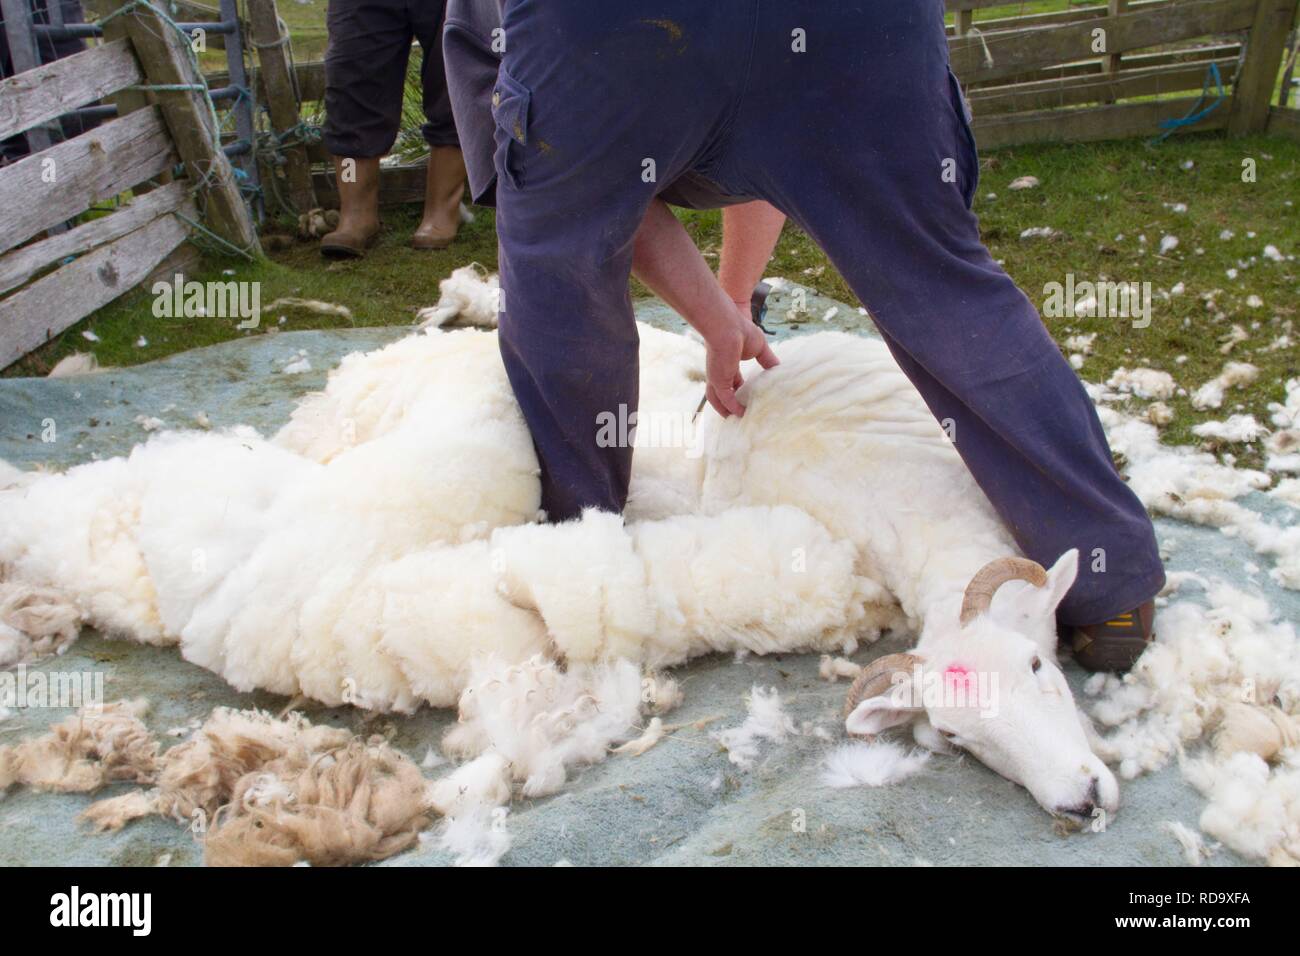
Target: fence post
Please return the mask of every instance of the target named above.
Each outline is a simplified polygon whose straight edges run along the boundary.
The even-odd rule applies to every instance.
[[[202,91],[193,89],[154,90],[162,116],[190,179],[201,187],[200,200],[207,228],[228,242],[255,255],[261,255],[261,251],[252,217],[242,198],[232,165],[222,150],[207,97]],[[192,68],[188,43],[150,7],[138,6],[109,22],[123,24],[149,86],[162,87],[190,87],[205,82]],[[117,0],[100,0],[95,5],[102,18],[114,9]]]
[[[287,32],[282,34],[275,0],[247,0],[253,45],[258,55],[261,81],[266,97],[268,111],[273,130],[279,137],[296,129],[301,121],[286,44],[288,40]],[[312,184],[310,163],[305,145],[301,141],[282,147],[291,201],[297,213],[305,213],[317,206]],[[277,170],[267,169],[266,176],[277,176]]]
[[[973,26],[973,9],[958,9],[954,15],[954,29],[955,35],[959,37],[967,35]]]
[[[1245,58],[1234,85],[1227,127],[1229,136],[1241,136],[1264,131],[1267,125],[1270,103],[1284,52],[1285,42],[1295,15],[1297,0],[1258,0],[1246,47]]]

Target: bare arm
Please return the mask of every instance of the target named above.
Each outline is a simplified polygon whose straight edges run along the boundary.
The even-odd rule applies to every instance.
[[[785,222],[785,215],[766,202],[756,201],[724,208],[722,216],[723,226],[723,240],[718,282],[732,301],[745,315],[749,314],[751,296],[754,288],[762,279]]]
[[[665,203],[656,199],[651,205],[635,239],[633,270],[637,276],[700,333],[708,350],[706,397],[721,416],[743,415],[744,409],[734,394],[743,383],[738,363],[754,357],[765,368],[774,367],[778,361],[767,344],[764,334],[749,320],[748,293],[742,317],[679,221]]]

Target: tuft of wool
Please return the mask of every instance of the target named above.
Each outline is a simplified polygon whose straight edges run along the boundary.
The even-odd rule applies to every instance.
[[[556,792],[566,781],[568,768],[603,761],[612,741],[625,739],[639,719],[642,702],[642,679],[639,667],[624,659],[608,665],[575,665],[562,672],[554,662],[537,655],[519,665],[506,665],[494,658],[475,661],[469,683],[459,700],[459,722],[443,739],[443,751],[464,757],[496,753],[507,762],[513,779],[521,782],[524,796],[539,796]]]
[[[1300,865],[1300,751],[1286,751],[1281,767],[1272,770],[1264,759],[1253,753],[1239,752],[1222,761],[1205,759],[1188,761],[1184,767],[1184,775],[1209,800],[1198,821],[1201,829],[1240,854],[1276,865]]]
[[[281,309],[293,309],[311,312],[325,316],[338,317],[349,320],[353,318],[351,310],[345,306],[320,300],[297,297],[281,297],[263,306],[261,310],[263,314]]]
[[[500,753],[488,751],[427,786],[426,797],[427,804],[443,816],[458,816],[471,812],[475,806],[495,807],[508,803],[512,797],[511,769],[509,761]]]
[[[475,806],[455,815],[446,817],[439,828],[438,835],[439,846],[455,855],[454,864],[459,867],[494,867],[508,851],[512,841],[506,825],[508,810],[504,807]]]
[[[1220,374],[1194,391],[1191,396],[1191,402],[1194,408],[1200,410],[1221,408],[1226,392],[1231,388],[1244,386],[1253,382],[1259,376],[1259,369],[1250,363],[1238,362],[1227,362]]]
[[[1173,397],[1177,387],[1176,382],[1168,372],[1142,367],[1131,369],[1121,367],[1116,369],[1108,381],[1108,386],[1119,391],[1130,393],[1142,399],[1156,399],[1165,400]]]
[[[658,715],[664,715],[676,709],[682,702],[685,696],[679,684],[675,679],[659,674],[651,673],[644,680],[644,698],[648,703],[652,712]]]
[[[1214,736],[1215,751],[1222,758],[1238,752],[1251,752],[1270,762],[1285,749],[1300,746],[1300,716],[1292,716],[1276,706],[1259,706],[1242,703],[1231,703],[1225,707],[1222,720]]]
[[[1202,835],[1178,821],[1164,821],[1159,824],[1160,829],[1170,834],[1178,842],[1184,853],[1188,866],[1200,866],[1203,858],[1209,855]]]
[[[204,846],[206,863],[216,866],[288,866],[303,862],[316,866],[336,866],[381,860],[412,847],[430,822],[424,804],[425,780],[413,761],[379,741],[353,741],[346,746],[300,763],[271,761],[260,774],[248,774],[239,780],[229,800],[215,816]]]
[[[74,352],[61,359],[47,374],[46,378],[68,378],[92,374],[107,370],[100,367],[96,355],[89,353]]]
[[[438,846],[454,854],[457,866],[493,866],[509,849],[510,837],[505,825],[507,811],[505,807],[512,797],[511,768],[509,761],[500,752],[488,751],[427,786],[426,803],[444,817],[437,834]]]
[[[417,327],[434,331],[455,319],[464,324],[486,328],[497,328],[500,305],[499,279],[495,274],[487,275],[481,265],[473,263],[455,270],[439,283],[440,299],[435,306],[419,309],[416,314]]]
[[[156,771],[159,745],[141,720],[150,705],[143,699],[111,702],[100,707],[84,707],[75,714],[50,727],[47,733],[8,747],[0,747],[0,793],[14,784],[42,791],[65,792],[90,792],[114,782],[149,783]]]
[[[661,717],[653,717],[639,737],[613,748],[611,752],[617,754],[635,756],[642,755],[659,743],[665,735],[665,727]]]
[[[1207,439],[1212,443],[1252,443],[1267,435],[1268,431],[1250,414],[1233,414],[1225,421],[1210,421],[1194,426],[1192,430],[1195,435]]]
[[[8,667],[57,652],[76,639],[83,619],[79,608],[58,589],[11,582],[0,582],[0,667]]]
[[[1174,419],[1174,414],[1171,408],[1163,402],[1154,402],[1146,409],[1146,418],[1152,424],[1158,427],[1164,427],[1171,423]]]
[[[841,657],[833,657],[829,655],[823,655],[820,660],[819,669],[819,675],[821,679],[834,683],[840,678],[855,679],[862,672],[862,666]]]
[[[727,750],[729,760],[741,769],[747,771],[753,768],[759,755],[759,747],[761,740],[779,744],[798,731],[793,721],[784,711],[779,693],[775,688],[765,689],[755,684],[747,698],[748,715],[743,723],[737,727],[712,732],[710,736]]]
[[[909,750],[892,741],[877,740],[870,742],[852,742],[838,746],[827,756],[821,779],[824,785],[836,788],[862,786],[881,787],[903,780],[919,772],[929,761],[930,751],[918,749]]]

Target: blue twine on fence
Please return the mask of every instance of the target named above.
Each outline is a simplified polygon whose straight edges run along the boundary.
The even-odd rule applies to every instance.
[[[1179,129],[1193,125],[1203,119],[1219,107],[1227,97],[1218,63],[1211,62],[1207,70],[1201,94],[1189,113],[1181,118],[1168,119],[1160,122],[1160,127],[1166,131],[1151,141],[1151,145],[1157,145],[1171,136]],[[1213,102],[1202,109],[1202,105],[1209,99],[1212,82],[1218,90]]]

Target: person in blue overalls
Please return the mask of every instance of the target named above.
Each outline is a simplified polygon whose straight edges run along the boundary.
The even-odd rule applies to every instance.
[[[627,281],[646,226],[665,190],[690,175],[730,197],[767,201],[806,231],[823,249],[874,318],[897,361],[937,417],[955,421],[958,451],[1027,556],[1047,565],[1073,546],[1085,556],[1077,582],[1057,612],[1084,667],[1124,670],[1151,640],[1154,597],[1165,582],[1151,521],[1116,469],[1094,407],[1032,305],[985,249],[971,208],[980,167],[959,86],[949,67],[942,0],[654,0],[633,4],[594,0],[503,0],[500,69],[492,91],[501,284],[505,294],[499,335],[506,369],[537,448],[542,470],[543,504],[551,521],[571,520],[588,507],[620,512],[626,501],[633,449],[598,444],[596,425],[600,411],[637,404],[638,346]],[[707,343],[709,399],[721,415],[738,414],[739,363],[760,353],[763,341],[711,282],[682,311]],[[702,258],[671,215],[653,233],[659,256],[681,264]],[[1104,571],[1086,557],[1105,553]]]

